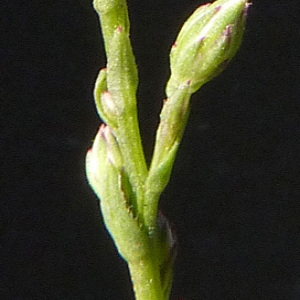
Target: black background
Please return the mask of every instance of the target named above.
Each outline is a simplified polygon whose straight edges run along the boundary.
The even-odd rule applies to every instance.
[[[243,46],[224,73],[203,87],[193,98],[191,115],[176,162],[171,182],[162,196],[161,207],[165,214],[175,225],[179,241],[179,250],[171,299],[195,300],[202,299],[300,299],[300,194],[299,190],[300,150],[300,18],[298,1],[252,1]],[[0,299],[83,299],[133,299],[130,281],[125,264],[118,255],[104,227],[95,196],[87,184],[84,168],[85,153],[89,147],[100,123],[94,106],[92,92],[95,79],[99,69],[105,66],[105,57],[97,16],[90,1],[81,0],[25,1],[1,1],[1,137],[0,268]],[[168,65],[168,52],[182,23],[194,9],[205,1],[186,0],[142,1],[129,0],[133,44],[140,75],[139,98],[140,120],[146,155],[149,161],[164,92],[164,86],[169,74]]]

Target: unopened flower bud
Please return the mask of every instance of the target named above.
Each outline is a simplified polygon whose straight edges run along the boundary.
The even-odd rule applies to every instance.
[[[230,60],[233,58],[241,43],[244,31],[247,7],[248,7],[247,0],[219,0],[211,4],[207,4],[199,7],[185,23],[182,28],[171,50],[170,58],[171,76],[167,86],[166,91],[168,98],[177,89],[189,85],[190,93],[194,93],[204,84],[222,72]]]
[[[109,126],[105,126],[103,130],[103,135],[102,135],[107,147],[107,155],[108,159],[116,168],[120,173],[123,168],[123,158],[117,141],[110,127]]]
[[[134,199],[130,198],[132,194],[131,187],[124,170],[122,163],[121,153],[119,151],[117,142],[109,126],[102,124],[95,138],[92,149],[88,150],[86,161],[86,168],[88,181],[100,200],[101,211],[107,228],[114,240],[120,254],[127,261],[141,260],[141,257],[146,257],[145,251],[149,249],[147,233],[141,227],[139,220],[135,214],[136,208],[131,206],[135,205]]]

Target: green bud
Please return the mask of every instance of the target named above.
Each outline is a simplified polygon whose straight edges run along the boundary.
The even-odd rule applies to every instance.
[[[128,262],[132,262],[139,261],[146,258],[150,255],[147,251],[150,249],[148,236],[146,231],[141,224],[138,218],[134,213],[132,206],[130,185],[123,167],[121,154],[119,151],[117,142],[109,127],[103,124],[100,128],[94,141],[92,149],[88,151],[86,159],[86,169],[88,181],[100,200],[100,204],[101,210],[105,224],[116,244],[118,250],[122,257]]]
[[[86,161],[86,165],[87,175],[89,182],[95,191],[99,198],[103,198],[106,193],[107,189],[107,169],[111,167],[119,174],[123,172],[123,159],[116,140],[109,126],[102,124],[99,129],[94,141],[92,148],[88,151]]]
[[[120,173],[123,168],[123,159],[116,139],[111,130],[109,126],[105,126],[102,132],[102,136],[106,144],[107,150],[107,154],[109,162],[113,164]]]
[[[174,93],[176,89],[188,86],[191,94],[195,92],[204,84],[222,72],[228,63],[234,56],[241,44],[244,31],[247,8],[248,8],[247,0],[219,0],[211,4],[207,4],[198,8],[184,24],[171,50],[170,57],[171,76],[166,89],[167,96],[169,97]]]
[[[86,157],[86,170],[87,176],[89,183],[99,198],[102,198],[103,193],[106,188],[106,173],[105,171],[108,166],[109,161],[107,157],[107,147],[105,141],[103,137],[103,132],[106,125],[102,124],[94,140],[92,148],[88,150]]]
[[[101,119],[108,125],[113,129],[117,128],[117,116],[118,112],[116,106],[112,97],[111,93],[108,92],[107,87],[107,70],[105,69],[100,70],[100,71],[96,81],[94,91],[94,95],[97,111]]]
[[[104,109],[108,115],[116,116],[118,112],[116,105],[114,102],[113,98],[110,92],[109,91],[105,91],[101,94],[100,98],[103,105]]]

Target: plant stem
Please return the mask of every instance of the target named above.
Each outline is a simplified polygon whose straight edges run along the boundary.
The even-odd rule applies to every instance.
[[[146,179],[147,173],[147,168],[145,160],[140,136],[138,123],[136,111],[132,110],[131,112],[131,116],[127,118],[119,119],[119,127],[117,131],[118,141],[119,146],[123,154],[124,160],[128,169],[128,171],[131,176],[133,188],[136,193],[136,203],[132,203],[135,207],[136,211],[139,212],[139,217],[143,222],[142,213],[142,208],[144,196],[144,183]]]
[[[168,300],[168,295],[164,295],[161,285],[160,278],[160,274],[159,267],[155,264],[148,257],[146,260],[142,260],[138,262],[128,264],[135,294],[136,300]]]
[[[159,197],[169,181],[176,154],[180,144],[186,125],[190,110],[190,101],[191,95],[189,91],[189,85],[185,85],[178,88],[165,102],[160,115],[160,123],[157,131],[154,151],[148,176],[145,187],[145,199],[147,199],[147,205],[145,205],[144,210],[145,225],[151,230],[155,230],[157,221],[157,217]]]
[[[106,124],[101,126],[92,147],[87,156],[87,174],[91,185],[101,201],[101,209],[105,223],[116,244],[118,251],[128,264],[135,294],[136,300],[168,300],[172,283],[173,265],[176,254],[176,237],[169,223],[163,215],[158,213],[159,198],[169,181],[176,154],[180,144],[190,111],[190,98],[201,86],[219,74],[233,57],[241,43],[245,25],[245,19],[248,6],[247,0],[218,0],[213,4],[199,7],[183,26],[172,48],[170,55],[171,76],[166,88],[166,98],[160,116],[160,123],[157,131],[153,156],[149,170],[144,155],[139,127],[137,105],[138,72],[130,40],[130,25],[126,0],[94,0],[94,6],[99,15],[101,24],[107,58],[107,67],[100,72],[95,87],[95,97],[98,113]]]
[[[116,125],[113,130],[120,148],[124,161],[124,169],[129,178],[133,193],[130,202],[135,216],[138,216],[140,222],[143,222],[142,210],[144,201],[144,185],[148,172],[143,150],[140,134],[137,112],[137,107],[136,92],[138,84],[138,74],[129,36],[130,27],[126,0],[94,0],[94,6],[99,15],[100,19],[107,57],[107,89],[111,95],[116,112],[115,116],[111,116],[112,120]]]

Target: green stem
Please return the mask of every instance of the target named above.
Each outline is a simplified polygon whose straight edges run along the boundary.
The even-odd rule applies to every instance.
[[[147,260],[143,260],[135,263],[134,264],[130,263],[128,264],[135,294],[136,300],[168,300],[168,296],[164,295],[160,280],[160,274],[159,269],[148,257]]]
[[[140,134],[137,111],[136,91],[138,80],[136,67],[133,54],[128,35],[125,32],[117,30],[112,45],[111,55],[109,55],[107,69],[108,74],[107,77],[108,89],[114,99],[117,109],[117,127],[114,132],[117,138],[118,143],[124,159],[125,171],[129,176],[134,196],[131,203],[138,214],[141,222],[143,222],[142,211],[144,196],[144,184],[148,172],[146,162],[144,156]]]
[[[141,141],[137,112],[136,93],[138,82],[138,74],[132,49],[129,37],[129,21],[126,0],[94,0],[94,6],[99,14],[108,62],[107,65],[107,88],[112,97],[113,104],[115,107],[116,114],[113,118],[112,122],[117,124],[113,130],[123,156],[125,171],[129,177],[133,193],[130,205],[133,207],[133,211],[137,213],[140,221],[143,223],[142,209],[144,200],[144,185],[148,172]]]
[[[186,125],[190,110],[190,99],[191,95],[189,91],[189,86],[185,85],[177,89],[165,102],[160,115],[160,123],[157,131],[154,151],[148,176],[145,187],[145,199],[147,199],[147,205],[144,206],[144,213],[145,225],[149,228],[150,232],[156,228],[157,216],[159,198],[169,181],[176,154],[180,144]]]
[[[107,58],[107,67],[99,73],[95,89],[95,97],[98,113],[106,124],[101,127],[87,156],[87,174],[91,185],[101,200],[101,209],[105,223],[114,240],[119,252],[128,264],[135,292],[136,300],[168,300],[171,286],[173,261],[176,255],[176,238],[167,220],[158,211],[159,198],[169,181],[175,158],[189,115],[191,94],[222,71],[225,66],[232,58],[240,45],[244,29],[246,11],[248,6],[247,0],[218,0],[214,4],[201,7],[187,20],[172,48],[170,56],[171,76],[166,88],[167,99],[164,103],[160,117],[160,123],[157,131],[154,152],[149,171],[144,156],[139,128],[136,93],[138,86],[138,72],[129,36],[130,26],[126,0],[94,0],[94,6],[99,15],[101,24]]]
[[[147,168],[145,160],[140,136],[137,116],[136,112],[132,111],[130,117],[121,119],[119,119],[119,127],[117,130],[118,143],[124,158],[125,164],[128,169],[127,170],[130,176],[134,191],[136,194],[136,211],[138,212],[141,222],[143,222],[141,214],[144,196],[144,184],[147,174]]]

